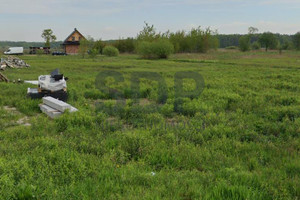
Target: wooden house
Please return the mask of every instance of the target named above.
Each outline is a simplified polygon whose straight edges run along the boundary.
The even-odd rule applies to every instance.
[[[73,32],[65,39],[63,45],[62,43],[65,53],[73,55],[78,53],[80,42],[81,39],[85,39],[85,37],[75,28]]]

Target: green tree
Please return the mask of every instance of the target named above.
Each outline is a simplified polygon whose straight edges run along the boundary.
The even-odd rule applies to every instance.
[[[135,40],[132,38],[129,38],[125,39],[120,39],[114,42],[113,46],[114,46],[122,53],[133,53],[135,48]]]
[[[250,49],[250,37],[249,35],[245,35],[241,37],[240,36],[239,43],[239,49],[244,52],[249,51]]]
[[[137,37],[137,40],[142,41],[147,41],[151,42],[159,38],[160,38],[160,34],[157,34],[155,30],[154,25],[152,25],[150,26],[147,22],[143,22],[145,23],[145,27],[144,25],[142,32],[141,30]]]
[[[218,40],[215,36],[217,33],[209,28],[203,29],[200,28],[202,27],[197,27],[199,28],[194,28],[186,35],[185,39],[185,43],[187,44],[189,53],[190,52],[205,53],[210,49],[216,49],[218,45]]]
[[[88,40],[83,38],[83,39],[80,40],[79,50],[78,51],[79,55],[83,58],[85,58],[85,56],[87,53],[89,49],[89,42]]]
[[[88,52],[89,56],[89,57],[94,58],[95,58],[98,53],[96,48],[95,47],[95,41],[91,36],[87,36],[87,38],[85,39],[81,39],[80,41],[79,50],[78,54],[79,53],[83,59]]]
[[[248,34],[251,35],[256,34],[259,30],[257,28],[253,27],[249,27],[248,30]]]
[[[96,41],[95,41],[93,46],[94,50],[95,48],[99,54],[102,54],[103,52],[103,48],[105,47],[105,43],[100,39]]]
[[[186,40],[186,35],[185,31],[178,31],[174,33],[170,33],[169,38],[170,42],[174,45],[174,52],[176,53],[180,53],[187,52],[189,48],[187,43]]]
[[[299,32],[295,34],[293,38],[294,47],[298,50],[300,50],[300,32]]]
[[[254,50],[259,50],[261,47],[260,43],[256,41],[257,42],[252,43],[251,47],[253,51]]]
[[[265,49],[267,52],[269,48],[276,48],[278,44],[278,41],[274,34],[270,32],[266,32],[264,33],[259,37],[259,41],[262,46],[266,48]]]
[[[50,42],[55,42],[56,38],[56,36],[54,35],[52,30],[50,29],[45,29],[42,34],[41,36],[45,41],[45,45],[46,47],[50,47]]]
[[[89,57],[91,58],[95,58],[99,53],[99,51],[97,49],[93,48],[94,49],[90,49],[89,52]]]

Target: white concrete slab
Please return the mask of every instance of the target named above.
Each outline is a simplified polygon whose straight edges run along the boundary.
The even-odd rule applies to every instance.
[[[43,103],[48,106],[53,108],[61,112],[64,112],[65,110],[69,110],[71,111],[72,106],[71,106],[68,104],[64,102],[59,100],[52,97],[44,97],[43,99]]]
[[[39,106],[40,106],[41,111],[47,115],[51,118],[53,119],[58,117],[63,114],[62,113],[62,112],[59,111],[44,104],[40,104]]]

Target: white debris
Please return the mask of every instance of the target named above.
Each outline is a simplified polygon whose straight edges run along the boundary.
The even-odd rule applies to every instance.
[[[24,81],[24,83],[30,83],[28,84],[38,85],[39,84],[38,81]]]
[[[19,68],[30,67],[30,65],[28,64],[23,60],[16,57],[10,56],[8,56],[4,58],[1,58],[0,65],[0,70],[5,70],[7,67],[12,68]]]

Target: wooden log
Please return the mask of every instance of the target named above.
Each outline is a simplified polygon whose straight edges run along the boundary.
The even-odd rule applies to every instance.
[[[0,80],[5,82],[9,82],[9,79],[0,72]]]

